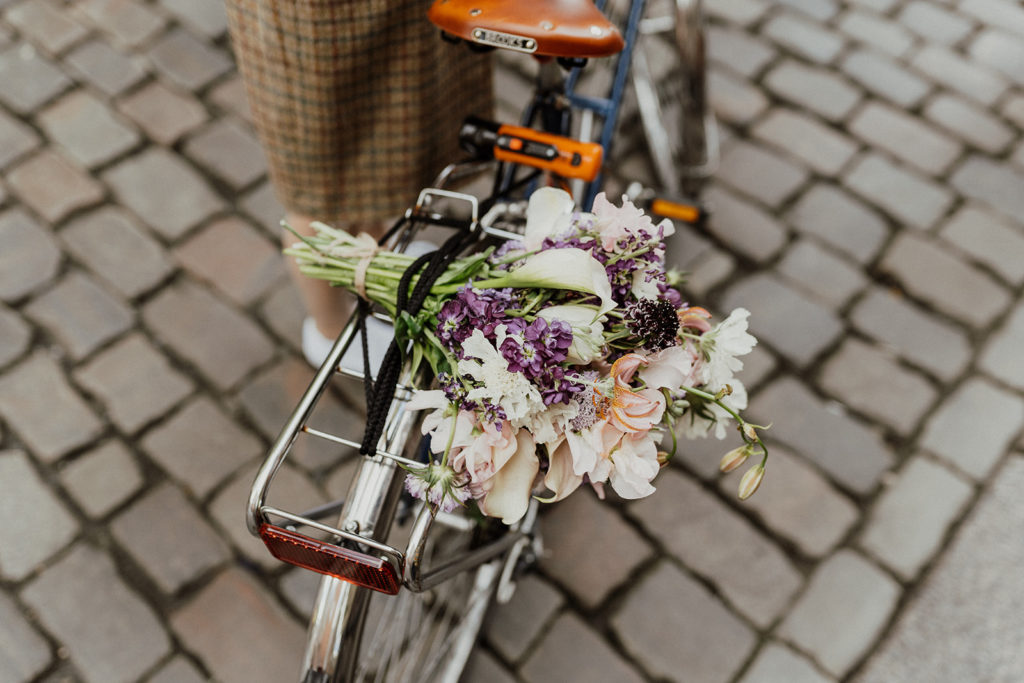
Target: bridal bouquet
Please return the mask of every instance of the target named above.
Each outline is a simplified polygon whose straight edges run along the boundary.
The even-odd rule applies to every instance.
[[[431,411],[422,422],[434,455],[432,462],[407,473],[406,489],[444,511],[473,500],[483,513],[513,524],[525,513],[532,494],[547,502],[560,501],[586,482],[601,495],[607,484],[623,499],[636,499],[654,493],[653,479],[674,453],[677,432],[689,437],[725,436],[727,421],[735,421],[744,443],[724,455],[720,468],[730,472],[756,453],[762,456],[744,475],[738,488],[741,499],[751,495],[762,480],[767,453],[756,426],[740,417],[748,396],[734,374],[757,341],[747,331],[748,310],[738,309],[714,325],[707,310],[683,302],[664,265],[664,239],[675,231],[669,220],[657,225],[627,200],[618,208],[600,194],[591,213],[577,212],[568,193],[543,187],[529,199],[524,238],[455,261],[434,284],[420,313],[396,315],[396,335],[413,342],[412,364],[430,363],[438,388],[417,391],[409,407]],[[414,257],[377,249],[372,240],[316,223],[318,234],[287,249],[306,274],[349,288],[394,314],[399,280]],[[659,450],[667,435],[672,438],[670,451]]]

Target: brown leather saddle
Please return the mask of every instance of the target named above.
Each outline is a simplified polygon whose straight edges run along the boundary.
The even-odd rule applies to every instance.
[[[551,57],[582,58],[610,56],[622,50],[625,44],[620,33],[595,6],[591,0],[434,0],[428,14],[429,19],[446,33],[477,44]]]

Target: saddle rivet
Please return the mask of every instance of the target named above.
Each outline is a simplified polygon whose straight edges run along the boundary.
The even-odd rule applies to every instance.
[[[470,16],[479,16],[482,12],[482,10],[478,8],[474,8],[469,11]]]
[[[592,35],[597,36],[601,36],[603,33],[603,29],[597,26],[591,26],[590,29]]]
[[[545,20],[541,23],[541,27],[545,30],[549,31],[554,29],[554,24],[550,21]]]

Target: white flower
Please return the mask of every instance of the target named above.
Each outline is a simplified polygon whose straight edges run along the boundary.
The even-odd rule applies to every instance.
[[[496,405],[500,405],[513,425],[517,427],[534,412],[544,409],[543,400],[539,392],[523,374],[509,371],[507,361],[487,339],[481,330],[475,329],[469,338],[465,340],[462,347],[465,358],[458,363],[458,371],[462,374],[471,376],[483,386],[468,391],[467,398],[472,401],[486,400]],[[499,340],[504,336],[504,325],[497,328]]]
[[[607,273],[603,265],[588,252],[577,248],[563,248],[546,250],[529,256],[521,266],[491,279],[479,282],[477,286],[495,287],[540,288],[561,289],[596,294],[601,300],[601,307],[591,318],[596,319],[616,307]]]
[[[705,438],[713,425],[715,428],[715,437],[720,440],[725,438],[727,434],[727,423],[733,418],[728,412],[715,403],[708,403],[707,408],[716,419],[709,420],[691,413],[686,414],[679,420],[685,428],[685,437],[690,438]],[[721,402],[738,413],[747,407],[748,394],[744,386],[739,380],[733,379],[728,383],[732,390],[731,394],[722,398]]]
[[[743,367],[743,362],[737,357],[749,353],[757,343],[756,339],[747,332],[749,311],[743,308],[737,308],[727,318],[701,337],[700,346],[706,358],[701,371],[703,384],[713,393],[731,382],[733,375]]]
[[[572,197],[565,191],[551,187],[540,187],[530,196],[526,212],[526,223],[523,241],[525,248],[530,251],[539,249],[546,237],[553,237],[563,233],[571,227],[571,219],[575,206]]]
[[[633,275],[633,281],[631,289],[631,293],[638,299],[657,299],[661,297],[661,293],[658,287],[658,280],[648,276],[649,270],[636,270]],[[655,269],[649,272],[657,272]]]
[[[481,502],[481,509],[487,516],[500,517],[505,524],[513,524],[522,518],[528,508],[531,490],[539,468],[539,461],[536,454],[536,445],[533,438],[527,430],[518,430],[517,435],[517,448],[513,455],[495,475],[488,480],[489,489],[486,496]]]
[[[611,453],[612,468],[609,474],[610,483],[617,494],[624,499],[638,499],[649,495],[656,490],[650,483],[661,469],[657,459],[657,447],[649,434],[636,436],[627,436],[622,439],[618,448]]]
[[[573,340],[568,352],[568,360],[573,363],[582,364],[587,364],[603,356],[602,351],[604,344],[604,330],[601,320],[594,320],[594,310],[587,306],[567,304],[548,307],[540,310],[536,315],[548,321],[560,320],[569,324],[572,328]]]

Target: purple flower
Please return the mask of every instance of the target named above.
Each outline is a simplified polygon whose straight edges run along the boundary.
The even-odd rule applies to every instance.
[[[459,289],[454,298],[446,302],[439,313],[436,333],[440,341],[462,359],[461,346],[475,329],[480,329],[488,338],[493,338],[495,328],[501,324],[507,324],[514,319],[507,315],[506,311],[519,305],[518,298],[513,289],[477,289],[468,284]]]

